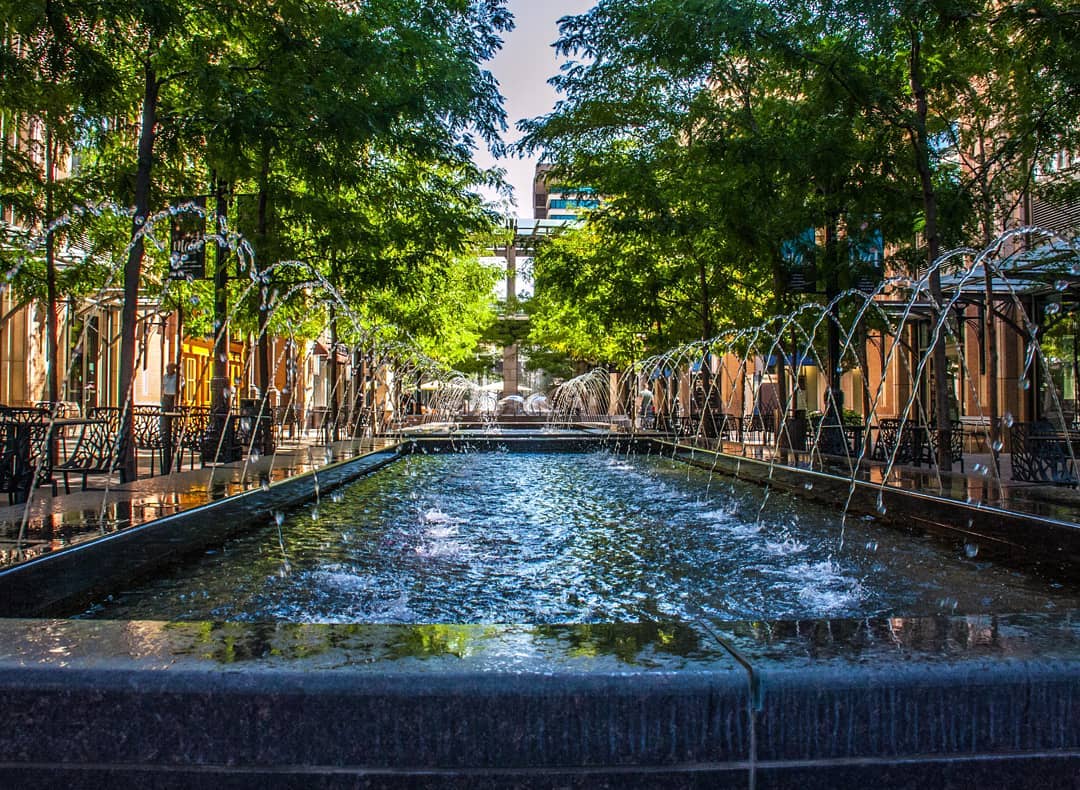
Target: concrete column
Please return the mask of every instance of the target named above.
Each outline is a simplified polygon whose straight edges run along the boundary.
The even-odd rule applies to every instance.
[[[503,349],[503,384],[502,397],[506,397],[519,394],[519,348],[517,342]]]

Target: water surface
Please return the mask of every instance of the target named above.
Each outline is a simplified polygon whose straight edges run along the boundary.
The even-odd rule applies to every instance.
[[[788,495],[718,477],[666,458],[599,454],[487,453],[415,455],[285,516],[280,526],[269,512],[266,527],[241,536],[140,586],[114,594],[83,616],[116,619],[411,623],[571,623],[788,619],[1055,611],[1080,607],[1078,592],[981,561],[973,544],[961,551],[863,519],[848,519],[842,543],[839,513]]]

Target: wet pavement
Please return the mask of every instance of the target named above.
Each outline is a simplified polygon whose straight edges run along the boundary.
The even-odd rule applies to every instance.
[[[71,493],[65,494],[62,478],[58,482],[58,493],[54,496],[47,486],[36,489],[28,502],[0,507],[0,567],[10,566],[55,551],[271,483],[277,482],[325,465],[387,446],[394,440],[366,438],[336,442],[329,447],[313,434],[285,443],[272,455],[226,464],[203,467],[185,456],[181,469],[168,475],[150,476],[149,455],[143,452],[140,457],[140,478],[129,483],[119,484],[116,476],[90,475],[88,490],[82,491],[77,480],[72,480]]]
[[[999,457],[1000,474],[994,474],[992,456],[988,453],[965,453],[963,470],[958,463],[949,472],[940,472],[935,467],[896,464],[889,468],[886,464],[864,458],[859,462],[839,457],[827,459],[824,471],[844,477],[851,477],[874,484],[951,499],[969,504],[1003,509],[1080,525],[1080,490],[1066,485],[1017,481],[1012,479],[1011,455],[1003,452]],[[727,455],[766,462],[779,456],[771,447],[762,444],[725,442],[719,448]],[[803,468],[812,468],[808,453],[798,453],[791,465]],[[716,441],[696,445],[702,449],[715,449]],[[679,443],[689,447],[695,446],[685,439]],[[815,468],[820,469],[815,458]]]

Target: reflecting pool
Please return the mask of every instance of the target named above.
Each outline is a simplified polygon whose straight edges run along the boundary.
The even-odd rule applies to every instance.
[[[572,623],[723,620],[759,620],[1055,611],[1080,607],[1080,591],[982,561],[976,544],[955,550],[926,537],[849,516],[842,534],[840,513],[781,493],[724,478],[664,457],[597,453],[476,453],[414,455],[291,513],[266,515],[266,525],[97,603],[81,616],[109,619],[391,623]]]

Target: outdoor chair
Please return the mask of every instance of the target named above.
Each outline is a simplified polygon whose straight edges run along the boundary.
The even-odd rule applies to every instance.
[[[165,446],[163,431],[163,409],[159,406],[134,406],[132,414],[133,418],[133,434],[136,451],[141,450],[150,450],[150,477],[154,476],[155,470],[155,456],[159,456],[163,453]]]
[[[954,463],[959,463],[961,472],[964,472],[964,443],[965,435],[962,423],[958,420],[954,420],[950,422],[949,446],[949,462]],[[929,437],[929,452],[935,464],[937,459],[938,434],[935,421],[931,421],[928,431]]]
[[[1010,430],[1011,465],[1013,479],[1018,481],[1077,486],[1080,481],[1074,460],[1076,451],[1073,445],[1074,437],[1067,432],[1056,428],[1050,421],[1041,420],[1034,422],[1016,422]]]
[[[288,405],[279,405],[275,407],[273,412],[274,420],[274,425],[277,430],[279,436],[282,436],[286,427],[288,427],[288,439],[294,439],[300,425],[299,411],[296,405],[290,404]]]
[[[56,465],[55,470],[63,476],[65,493],[70,493],[69,475],[74,474],[82,474],[82,491],[87,490],[89,474],[112,474],[119,469],[121,459],[118,433],[111,431],[107,422],[95,421],[85,425],[69,457]]]
[[[34,472],[34,466],[30,463],[31,455],[31,437],[27,426],[3,420],[0,424],[0,491],[7,492],[9,504],[25,501],[32,487]]]
[[[179,467],[184,451],[189,451],[190,467],[194,470],[196,454],[201,460],[203,444],[209,432],[210,424],[210,411],[209,407],[193,406],[185,406],[180,409],[183,415],[182,419],[174,421],[174,434],[178,430],[178,436],[174,443],[174,447],[177,453],[177,467]]]
[[[917,466],[923,462],[934,463],[933,449],[928,429],[924,425],[910,421],[903,421],[898,418],[881,418],[878,424],[878,436],[871,453],[871,459],[882,462],[911,463]]]
[[[89,419],[103,421],[107,424],[108,430],[113,434],[119,434],[120,430],[120,408],[112,406],[98,406],[89,408],[87,415]]]
[[[35,407],[0,407],[0,422],[8,424],[4,446],[13,465],[7,482],[9,499],[16,498],[19,502],[27,497],[31,488],[43,485],[50,485],[55,493],[56,485],[52,472],[53,451],[52,446],[53,429],[50,424],[51,416],[49,410]]]

